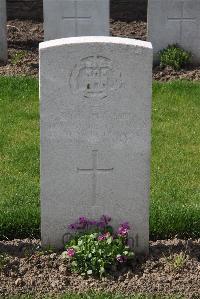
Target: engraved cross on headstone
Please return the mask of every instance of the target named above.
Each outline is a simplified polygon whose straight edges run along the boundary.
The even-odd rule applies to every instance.
[[[92,197],[93,205],[95,205],[96,204],[97,192],[96,193],[97,185],[97,174],[100,173],[104,173],[111,172],[115,169],[113,168],[98,168],[97,163],[98,165],[98,150],[93,150],[92,153],[92,168],[77,168],[77,171],[82,173],[86,173],[90,172],[92,175]]]
[[[79,0],[73,0],[74,4],[74,16],[66,17],[68,16],[63,16],[62,19],[65,20],[73,20],[75,25],[75,36],[79,36],[80,35],[79,32],[79,21],[83,21],[90,22],[91,20],[91,16],[80,16],[78,12],[78,4]]]
[[[183,41],[183,23],[186,22],[195,22],[196,18],[188,17],[184,17],[184,5],[185,1],[182,1],[181,4],[181,17],[168,17],[168,21],[177,22],[178,22],[180,27],[179,34],[179,44],[181,45]]]

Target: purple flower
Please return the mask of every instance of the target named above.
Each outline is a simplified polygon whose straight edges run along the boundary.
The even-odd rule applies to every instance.
[[[86,228],[88,224],[89,220],[85,217],[84,216],[80,216],[77,222],[73,223],[68,226],[70,228],[68,229],[75,230],[82,230]]]
[[[97,225],[97,221],[93,220],[88,220],[88,225],[94,226]]]
[[[86,224],[84,223],[81,224],[77,222],[72,224],[71,224],[67,227],[71,230],[80,230],[85,228],[86,226]]]
[[[104,222],[107,226],[108,224],[111,220],[111,217],[107,215],[102,215],[100,219],[100,221]]]
[[[129,223],[127,222],[122,223],[120,226],[122,226],[122,227],[127,229],[128,231],[130,228]]]
[[[99,221],[98,223],[97,221],[97,225],[100,229],[104,229],[106,225],[105,222],[101,221]]]
[[[125,222],[121,224],[120,225],[118,229],[118,235],[123,237],[127,237],[129,229],[130,229],[130,227],[128,223],[129,222]]]
[[[121,227],[119,227],[118,231],[118,235],[121,236],[125,237],[126,235],[127,237],[128,231],[126,228]]]
[[[68,228],[71,230],[75,230],[76,228],[76,224],[75,223],[73,224],[68,225]]]
[[[97,222],[96,221],[96,225],[101,229],[104,229],[108,224],[111,220],[111,217],[106,215],[103,215],[99,218],[101,219]]]
[[[98,238],[99,241],[102,241],[106,239],[105,235],[100,235]]]
[[[127,257],[125,256],[119,255],[118,254],[116,258],[119,263],[123,263],[127,261]]]
[[[111,236],[109,232],[108,232],[104,234],[103,234],[98,237],[98,240],[101,241],[106,239],[110,237]]]
[[[122,223],[118,229],[118,235],[120,236],[127,237],[129,229],[130,229],[130,227],[128,223],[129,222],[125,222],[123,223]]]
[[[99,228],[104,230],[108,224],[111,220],[111,217],[106,215],[102,215],[99,220],[100,221],[90,220],[84,216],[80,216],[76,222],[69,225],[68,226],[69,229],[72,230],[84,230],[90,228],[91,226],[95,226]]]
[[[88,223],[88,219],[86,217],[82,216],[80,216],[79,219],[79,224],[87,224]]]
[[[66,252],[69,257],[73,257],[75,254],[75,250],[72,248],[68,248],[66,251]]]

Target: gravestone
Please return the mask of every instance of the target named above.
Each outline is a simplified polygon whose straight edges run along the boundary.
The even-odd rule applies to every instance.
[[[6,5],[6,1],[4,0],[0,0],[0,61],[4,62],[5,64],[7,61],[7,55],[8,57],[7,50],[7,22]]]
[[[154,60],[157,61],[158,57],[157,53],[161,50],[172,44],[178,44],[184,49],[191,52],[193,55],[193,63],[200,63],[200,0],[149,0],[148,7],[148,40],[152,42],[153,47],[154,51]]]
[[[148,252],[149,228],[149,200],[150,136],[152,69],[152,48],[150,43],[136,40],[111,37],[77,37],[57,40],[46,42],[40,44],[40,91],[41,113],[41,202],[42,244],[62,247],[62,238],[67,230],[67,225],[73,222],[81,215],[97,220],[103,214],[112,216],[114,227],[127,220],[132,228],[131,235],[134,240],[134,247],[137,252]]]
[[[44,0],[44,35],[45,40],[59,39],[60,38],[82,36],[100,36],[109,35],[109,0],[48,0]]]

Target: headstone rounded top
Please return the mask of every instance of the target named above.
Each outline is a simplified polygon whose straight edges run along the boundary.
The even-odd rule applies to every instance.
[[[125,45],[130,45],[135,46],[152,49],[152,44],[149,42],[134,39],[117,37],[97,36],[84,36],[80,37],[74,37],[58,39],[44,42],[40,43],[40,50],[48,48],[66,45],[73,44],[102,43],[120,44]]]
[[[113,227],[117,229],[119,223],[128,221],[131,228],[129,236],[133,242],[135,252],[147,254],[149,245],[149,200],[151,128],[152,59],[152,48],[151,43],[127,38],[100,36],[102,37],[92,36],[60,39],[45,42],[40,45],[40,96],[41,152],[41,222],[42,246],[50,245],[57,248],[62,248],[63,236],[67,233],[66,223],[71,223],[81,215],[93,219],[98,219],[102,215],[111,215],[113,220]]]

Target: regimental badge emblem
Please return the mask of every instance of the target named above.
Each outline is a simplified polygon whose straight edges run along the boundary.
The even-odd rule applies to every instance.
[[[119,89],[122,85],[122,77],[121,73],[117,68],[113,66],[113,62],[109,59],[105,57],[99,56],[92,56],[81,59],[80,64],[76,65],[72,71],[70,77],[70,87],[73,94],[77,94],[82,97],[94,99],[103,99],[107,97],[111,93]]]

